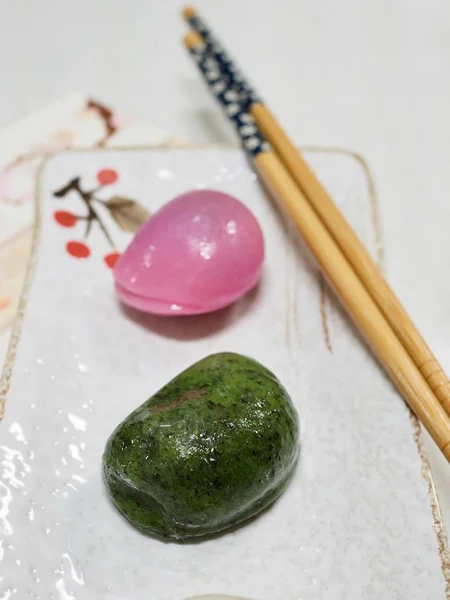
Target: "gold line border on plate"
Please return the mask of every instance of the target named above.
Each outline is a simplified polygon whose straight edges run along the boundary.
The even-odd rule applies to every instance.
[[[41,215],[41,201],[40,197],[42,173],[48,161],[55,155],[70,153],[100,152],[102,153],[153,150],[204,150],[237,149],[239,147],[231,144],[206,144],[200,145],[184,144],[176,142],[168,142],[154,145],[143,145],[120,147],[109,146],[102,148],[73,148],[57,152],[44,154],[42,162],[37,173],[35,189],[33,236],[28,266],[16,316],[13,324],[5,360],[0,379],[0,422],[3,417],[7,394],[9,389],[18,346],[22,331],[23,320],[37,262],[39,241],[42,222]],[[411,413],[410,419],[413,438],[416,444],[421,464],[421,473],[426,483],[432,512],[433,525],[437,538],[442,573],[445,581],[446,600],[450,600],[450,555],[447,538],[438,499],[430,466],[429,458],[425,448],[423,434],[418,419]],[[371,217],[374,230],[377,258],[380,268],[384,267],[384,261],[385,257],[380,222],[380,211],[373,177],[366,161],[362,155],[345,148],[320,146],[310,147],[306,146],[301,148],[301,152],[323,153],[345,155],[355,160],[361,165],[366,177],[371,203]]]

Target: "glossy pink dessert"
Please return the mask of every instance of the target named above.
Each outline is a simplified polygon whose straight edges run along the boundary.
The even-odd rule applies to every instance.
[[[181,315],[207,313],[229,305],[255,285],[260,276],[264,258],[264,242],[261,228],[252,213],[235,198],[221,192],[209,190],[195,190],[177,197],[163,207],[142,226],[127,249],[117,262],[114,271],[116,290],[121,300],[126,304],[143,311],[164,315]]]

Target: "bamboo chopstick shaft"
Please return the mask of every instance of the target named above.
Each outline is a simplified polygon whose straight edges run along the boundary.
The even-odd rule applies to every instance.
[[[416,366],[332,237],[276,154],[272,151],[259,153],[254,159],[258,172],[281,210],[287,214],[297,227],[331,283],[353,321],[357,326],[412,410],[417,415],[445,456],[450,462],[450,418],[440,404]]]
[[[363,245],[290,139],[266,106],[258,100],[252,87],[239,72],[234,62],[223,48],[219,46],[209,28],[197,14],[195,8],[188,6],[183,11],[183,15],[198,34],[200,40],[204,40],[220,65],[224,69],[232,87],[242,94],[248,95],[246,104],[258,127],[266,139],[276,150],[293,178],[303,191],[311,204],[318,213],[371,295],[398,336],[432,390],[450,415],[450,381],[418,330]]]
[[[271,113],[264,104],[254,104],[249,109],[263,135],[274,147],[294,179],[319,215],[390,324],[433,391],[446,410],[450,415],[450,382],[428,346],[365,248],[317,178]]]
[[[425,426],[448,460],[450,460],[450,419],[401,343],[365,288],[335,241],[277,155],[271,150],[265,151],[264,139],[259,136],[262,143],[258,143],[255,150],[253,146],[247,148],[253,155],[256,167],[280,208],[296,225],[334,287],[346,309],[389,374],[408,404]],[[241,122],[234,110],[234,103],[223,90],[223,86],[214,64],[208,66],[205,60],[207,56],[202,47],[202,40],[194,31],[185,37],[185,44],[190,50],[208,84],[215,93],[230,118],[237,124]],[[238,126],[238,134],[243,135],[242,128]],[[245,117],[245,108],[239,115]]]

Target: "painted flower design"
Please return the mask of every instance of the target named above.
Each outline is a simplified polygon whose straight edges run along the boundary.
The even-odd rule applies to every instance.
[[[66,250],[68,254],[77,259],[86,259],[91,256],[91,249],[87,241],[95,226],[103,234],[111,247],[112,251],[103,257],[106,267],[113,268],[120,255],[116,247],[112,237],[101,215],[97,209],[100,205],[106,208],[113,220],[120,229],[134,233],[149,217],[148,211],[138,202],[132,199],[114,195],[106,199],[99,196],[104,188],[114,185],[119,179],[119,173],[114,169],[105,167],[96,173],[96,180],[98,184],[94,189],[86,190],[82,187],[81,179],[78,175],[52,194],[55,198],[62,199],[70,193],[76,193],[85,209],[79,214],[60,209],[54,211],[53,216],[56,223],[62,227],[79,231],[79,225],[84,223],[84,239],[71,239],[66,244]]]

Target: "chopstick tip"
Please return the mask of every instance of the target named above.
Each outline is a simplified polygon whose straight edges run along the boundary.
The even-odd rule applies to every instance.
[[[195,8],[191,5],[186,5],[182,10],[182,14],[184,19],[188,21],[193,18],[196,14],[196,12]]]
[[[184,37],[184,43],[186,47],[191,49],[203,45],[203,39],[199,33],[193,30],[190,30]]]

